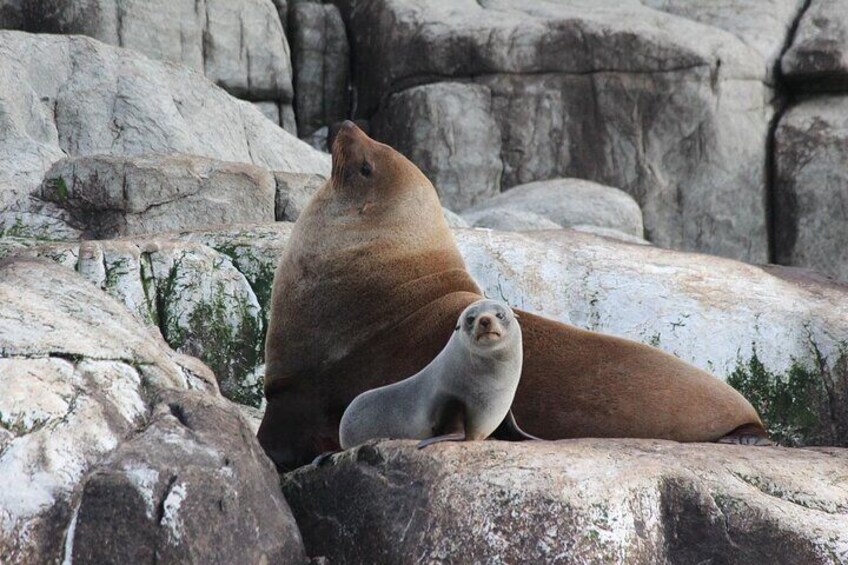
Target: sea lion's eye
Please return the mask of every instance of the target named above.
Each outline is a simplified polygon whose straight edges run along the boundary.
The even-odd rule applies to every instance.
[[[361,175],[365,177],[369,177],[372,173],[372,169],[371,165],[367,162],[363,162],[362,167],[361,165],[360,171]]]
[[[460,329],[460,325],[458,325],[455,327],[455,331],[459,331]]]
[[[503,320],[505,317],[504,313],[500,312],[499,311],[496,315],[497,318],[501,320]]]
[[[466,320],[467,325],[472,326],[475,320],[475,316],[472,315],[467,317]]]

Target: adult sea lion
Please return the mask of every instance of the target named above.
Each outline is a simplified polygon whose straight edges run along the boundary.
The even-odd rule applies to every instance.
[[[366,391],[355,398],[345,411],[341,419],[339,440],[343,450],[377,438],[420,439],[419,448],[442,441],[466,441],[483,440],[493,433],[506,417],[514,398],[522,367],[522,338],[519,324],[510,308],[496,301],[483,299],[474,302],[461,313],[447,345],[426,367],[416,374],[401,381]]]
[[[345,408],[359,393],[412,376],[433,360],[450,337],[459,313],[483,296],[468,272],[443,217],[436,190],[416,166],[390,147],[370,139],[351,122],[342,124],[333,144],[332,174],[298,218],[275,276],[266,349],[265,393],[268,404],[257,438],[281,470],[310,462],[318,453],[338,449],[338,426]],[[522,374],[513,406],[514,415],[527,432],[545,439],[581,437],[635,437],[693,441],[758,442],[767,435],[755,410],[736,390],[717,378],[655,348],[632,341],[587,331],[516,309],[522,325],[524,357]]]

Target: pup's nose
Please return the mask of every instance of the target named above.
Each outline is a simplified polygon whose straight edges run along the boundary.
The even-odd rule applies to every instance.
[[[487,316],[485,316],[480,318],[479,324],[484,328],[489,328],[491,324],[491,318]]]

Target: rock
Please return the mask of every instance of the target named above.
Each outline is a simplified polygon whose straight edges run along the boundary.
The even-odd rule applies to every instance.
[[[405,90],[390,97],[386,106],[377,113],[371,123],[374,137],[390,145],[406,156],[422,169],[437,189],[443,206],[455,211],[463,210],[496,194],[499,190],[503,165],[499,157],[501,150],[501,135],[492,113],[492,93],[486,88],[478,85],[449,82],[426,85]]]
[[[775,158],[776,166],[774,230],[776,261],[781,264],[807,267],[848,282],[848,225],[845,221],[848,204],[848,96],[828,96],[803,101],[788,110],[778,124],[775,139]]]
[[[690,2],[686,0],[641,0],[643,4],[649,7],[728,31],[740,40],[753,48],[764,58],[769,82],[773,82],[772,71],[778,64],[794,22],[804,8],[805,0],[763,0],[756,2],[729,0],[718,2]]]
[[[20,27],[22,20],[22,0],[0,0],[0,29],[17,29]]]
[[[48,244],[18,251],[17,256],[54,259],[79,272],[97,288],[102,289],[123,302],[139,321],[157,326],[171,347],[181,352],[202,358],[214,371],[223,394],[238,402],[258,406],[262,397],[262,381],[257,379],[254,370],[261,361],[267,317],[267,308],[274,271],[273,260],[251,272],[251,259],[257,252],[241,252],[235,242],[229,242],[218,251],[206,246],[153,238],[137,242],[111,241]],[[237,258],[242,269],[252,277],[250,281],[236,268],[230,255]]]
[[[181,391],[168,391],[159,395],[150,421],[145,429],[121,445],[93,470],[84,483],[71,537],[73,559],[88,563],[123,562],[184,562],[214,560],[249,563],[303,563],[307,561],[299,531],[287,504],[279,490],[276,472],[233,405],[203,394]]]
[[[641,245],[650,245],[650,243],[640,237],[637,237],[620,231],[616,229],[601,227],[590,225],[580,224],[580,225],[571,226],[573,230],[583,233],[591,234],[623,242]]]
[[[821,451],[678,443],[656,440],[609,440],[588,439],[551,442],[484,442],[448,443],[418,451],[412,442],[398,441],[368,444],[335,456],[321,467],[308,465],[283,477],[283,490],[302,529],[308,553],[325,555],[333,562],[410,562],[439,562],[456,558],[475,562],[594,563],[717,563],[836,564],[848,561],[848,483],[845,476],[848,450],[833,448]]]
[[[0,470],[4,478],[0,491],[0,552],[12,562],[39,562],[58,561],[63,552],[63,534],[70,520],[70,499],[86,471],[147,419],[146,390],[161,388],[196,388],[216,391],[213,374],[198,361],[172,352],[160,337],[132,319],[124,307],[73,272],[48,262],[16,260],[0,262],[0,429],[5,431],[0,452]]]
[[[303,137],[311,136],[317,130],[342,120],[348,117],[349,49],[345,27],[338,9],[335,5],[306,2],[298,2],[291,5],[290,26],[294,74],[296,114],[299,134]]]
[[[561,229],[562,226],[541,215],[525,210],[516,210],[504,208],[493,208],[477,212],[467,213],[462,216],[472,227],[492,229],[502,231],[525,231]]]
[[[143,155],[135,157],[109,156],[77,157],[60,160],[47,172],[39,196],[70,212],[70,226],[80,231],[82,237],[100,239],[142,234],[195,229],[217,224],[273,221],[276,189],[272,175],[263,168],[243,163],[231,163],[184,155]]]
[[[449,227],[454,228],[465,228],[470,227],[468,223],[462,217],[448,209],[443,207],[442,210],[444,218]]]
[[[729,260],[625,243],[567,229],[518,233],[460,229],[454,232],[468,268],[488,297],[500,299],[511,305],[587,329],[613,334],[654,345],[743,388],[748,396],[773,420],[773,430],[789,443],[848,443],[848,416],[840,408],[848,399],[848,286],[814,278],[795,269],[755,267]],[[109,259],[101,272],[99,255],[75,244],[48,244],[18,240],[4,251],[9,255],[50,257],[69,268],[90,274],[92,281],[131,306],[141,302],[169,340],[184,333],[194,336],[195,353],[214,367],[225,392],[243,403],[259,406],[262,387],[254,367],[261,364],[267,315],[275,268],[291,233],[291,223],[277,223],[254,226],[233,226],[212,231],[175,234],[118,242],[89,243]],[[226,288],[227,300],[216,300],[216,288]],[[164,322],[184,319],[173,332]],[[151,278],[152,261],[161,275]],[[170,345],[183,348],[183,342],[173,341]],[[193,330],[191,320],[202,325]]]
[[[201,72],[234,95],[251,100],[268,100],[291,102],[293,95],[289,47],[275,6],[271,0],[188,0],[31,0],[23,13],[20,29],[35,33],[83,34],[106,43],[135,50],[151,58],[179,63]]]
[[[613,229],[640,238],[644,235],[641,210],[633,198],[621,190],[578,179],[556,179],[531,183],[513,188],[490,199],[464,212],[464,216],[473,224],[475,219],[492,210],[500,210],[512,212],[530,212],[547,219],[561,227],[572,227],[578,225],[589,225]]]
[[[254,104],[264,116],[277,125],[281,125],[280,107],[278,103],[274,102],[255,102]]]
[[[630,2],[514,4],[498,0],[414,3],[391,0],[365,2],[343,1],[355,59],[354,75],[359,96],[357,117],[373,118],[375,135],[401,149],[431,178],[442,195],[463,194],[459,201],[466,205],[505,188],[537,180],[564,176],[582,178],[621,188],[641,205],[648,239],[659,245],[760,262],[768,260],[764,175],[769,122],[773,114],[768,61],[758,50],[783,41],[775,40],[755,49],[727,31]],[[788,29],[791,17],[764,28]],[[445,205],[457,207],[457,196],[446,196]],[[430,125],[424,124],[427,113],[434,116]]]
[[[276,185],[275,216],[277,221],[285,221],[294,222],[298,217],[314,194],[326,181],[325,177],[318,175],[313,175],[293,173],[275,172]]]
[[[809,3],[809,7],[804,13],[792,42],[781,61],[781,67],[784,78],[794,91],[848,91],[848,11],[843,0],[814,0]]]
[[[237,101],[199,75],[173,65],[153,61],[132,52],[104,45],[87,38],[27,34],[0,30],[0,74],[18,79],[0,82],[0,126],[5,136],[0,148],[0,233],[19,225],[18,234],[33,237],[68,237],[68,228],[59,212],[34,205],[28,196],[39,187],[49,166],[62,158],[104,154],[134,156],[151,153],[183,153],[227,161],[249,163],[271,170],[327,174],[330,167],[329,157],[315,151],[271,123],[251,104]]]

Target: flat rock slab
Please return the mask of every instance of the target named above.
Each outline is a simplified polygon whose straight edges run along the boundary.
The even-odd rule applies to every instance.
[[[282,477],[283,490],[302,529],[307,550],[339,562],[420,563],[435,562],[514,563],[707,563],[840,564],[848,559],[848,449],[810,450],[677,443],[657,440],[584,440],[512,444],[492,441],[442,444],[418,451],[412,442],[393,441],[366,445],[334,456],[321,467],[307,466]]]
[[[87,156],[64,159],[53,165],[46,175],[39,194],[40,198],[53,203],[69,213],[69,222],[86,239],[105,239],[130,235],[197,229],[216,224],[274,221],[275,216],[276,183],[273,175],[265,169],[251,164],[227,162],[187,155],[148,154],[134,157],[114,156]]]

